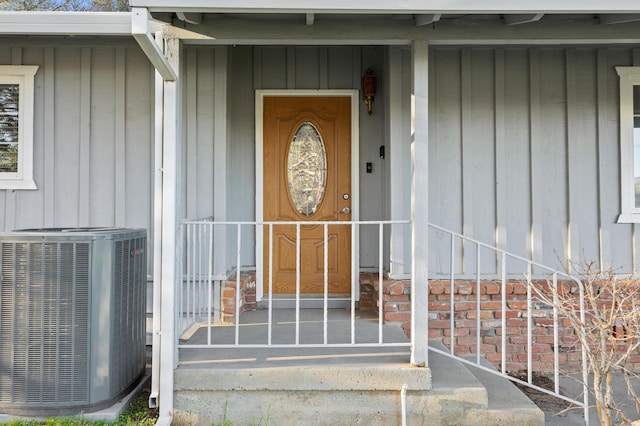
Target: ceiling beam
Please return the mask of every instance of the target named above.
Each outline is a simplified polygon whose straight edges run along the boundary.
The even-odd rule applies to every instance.
[[[149,15],[147,10],[143,8],[132,8],[131,25],[131,33],[145,54],[165,81],[175,81],[177,78],[177,74],[167,59],[159,46],[149,31]]]
[[[306,16],[306,24],[307,26],[311,26],[314,25],[315,19],[315,14],[313,13],[307,13]]]
[[[600,24],[619,24],[631,22],[640,21],[640,14],[601,14],[599,17]]]
[[[518,25],[530,23],[540,21],[545,14],[541,13],[538,14],[512,14],[504,15],[504,21],[506,25]]]
[[[176,15],[180,20],[189,23],[193,24],[198,25],[202,23],[203,15],[202,13],[193,13],[177,12]]]
[[[416,26],[420,26],[429,25],[439,21],[442,15],[440,14],[422,14],[420,15],[416,15],[415,18]]]

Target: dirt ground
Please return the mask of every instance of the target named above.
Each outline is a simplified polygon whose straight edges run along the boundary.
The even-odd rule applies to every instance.
[[[572,405],[566,401],[540,391],[513,383],[545,413],[545,426],[581,426],[585,424],[583,408]],[[613,400],[628,419],[632,422],[632,426],[640,426],[640,422],[636,423],[640,417],[633,401],[629,394],[623,378],[613,375]],[[582,383],[573,378],[560,379],[560,393],[567,395],[577,395],[581,394]],[[534,373],[532,377],[533,384],[544,389],[554,390],[554,381],[549,376]],[[589,414],[591,426],[600,424],[595,408],[591,407]],[[526,382],[527,378],[527,372],[518,372],[511,375]],[[625,424],[618,419],[614,419],[613,424],[620,425]],[[594,405],[592,400],[589,405]]]

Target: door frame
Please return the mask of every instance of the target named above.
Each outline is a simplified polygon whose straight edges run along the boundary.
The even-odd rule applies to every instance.
[[[351,97],[351,199],[352,221],[359,221],[359,108],[359,91],[354,89],[336,90],[295,90],[256,90],[255,97],[255,134],[256,138],[255,147],[255,176],[256,210],[255,215],[257,223],[262,223],[264,219],[263,212],[263,175],[264,171],[263,162],[263,102],[265,97],[285,96],[289,97],[296,96],[305,97],[320,96]],[[264,297],[263,277],[264,268],[263,259],[263,252],[264,234],[262,226],[256,226],[256,237],[255,257],[256,265],[256,295],[258,302]],[[357,301],[359,297],[359,229],[356,228],[355,236],[352,240],[351,244],[352,266],[356,272],[356,276],[351,278],[356,283],[351,283]]]

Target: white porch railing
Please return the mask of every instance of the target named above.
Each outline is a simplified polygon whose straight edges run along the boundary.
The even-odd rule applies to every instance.
[[[377,268],[378,282],[382,283],[384,279],[384,248],[391,225],[409,227],[410,221],[399,221],[257,222],[194,220],[181,222],[181,262],[183,282],[177,289],[176,299],[179,307],[176,320],[178,336],[184,336],[205,325],[210,330],[221,325],[223,301],[220,293],[224,291],[224,282],[235,281],[234,337],[232,342],[216,342],[213,333],[209,332],[205,343],[179,343],[178,348],[237,347],[345,347],[410,346],[410,342],[386,341],[383,331],[384,327],[383,309],[379,309],[377,322],[378,332],[377,340],[364,342],[356,338],[358,321],[356,313],[359,287],[358,238],[366,226],[369,233],[377,235],[378,253]],[[238,313],[243,304],[242,297],[242,273],[255,268],[254,237],[261,232],[269,250],[267,270],[272,271],[273,253],[273,230],[280,226],[295,226],[297,238],[296,245],[296,288],[293,301],[295,310],[294,337],[292,343],[277,343],[272,338],[275,322],[273,317],[275,300],[271,273],[265,278],[267,282],[262,305],[267,312],[266,341],[262,343],[241,341],[241,317]],[[323,293],[312,299],[301,294],[301,262],[300,239],[301,229],[306,226],[322,226],[324,231],[323,262],[324,268]],[[350,294],[340,299],[329,295],[329,231],[332,226],[350,227],[351,239],[351,249]],[[323,312],[322,327],[322,341],[318,343],[302,343],[300,338],[301,322],[300,317],[304,302],[319,301]],[[348,302],[350,338],[342,343],[330,343],[328,334],[330,303],[339,300]],[[221,251],[227,254],[234,253],[234,261],[225,260],[224,256],[216,256]],[[383,292],[379,291],[378,306],[383,307]],[[224,235],[222,244],[216,240],[217,235]]]
[[[357,316],[356,303],[360,270],[356,260],[358,236],[368,226],[367,232],[377,234],[378,253],[377,272],[379,285],[378,306],[383,308],[384,250],[391,226],[411,226],[409,221],[299,222],[218,222],[207,220],[183,221],[180,228],[182,245],[180,249],[183,282],[176,287],[176,299],[179,308],[176,314],[177,336],[186,336],[193,330],[205,328],[208,332],[206,338],[195,343],[186,339],[178,343],[178,348],[297,347],[410,346],[408,342],[386,341],[383,333],[384,311],[379,309],[377,321],[378,337],[375,341],[364,342],[356,340]],[[430,223],[430,250],[432,259],[436,250],[441,257],[439,280],[449,280],[449,332],[452,337],[447,351],[432,347],[428,349],[565,400],[584,409],[585,422],[589,424],[587,377],[587,360],[584,348],[575,348],[580,353],[584,387],[582,399],[568,397],[561,394],[559,385],[561,369],[559,358],[560,349],[559,316],[557,309],[553,309],[553,370],[555,389],[549,390],[534,385],[533,372],[538,370],[532,357],[533,347],[534,276],[549,280],[554,291],[558,288],[558,281],[572,281],[579,287],[581,318],[584,319],[584,289],[582,283],[575,277]],[[255,268],[255,237],[262,232],[269,251],[268,262],[273,262],[273,228],[283,226],[297,226],[295,317],[291,342],[283,343],[274,341],[271,334],[275,327],[272,284],[269,276],[263,303],[267,313],[265,342],[242,340],[241,335],[242,273]],[[305,343],[300,339],[302,303],[304,299],[300,293],[300,228],[305,225],[318,225],[324,227],[324,292],[316,298],[322,303],[322,336],[319,342]],[[350,226],[352,250],[351,273],[351,291],[348,299],[350,338],[345,342],[331,343],[328,337],[330,296],[328,292],[328,228],[335,225]],[[526,349],[528,380],[521,380],[508,375],[507,345],[509,336],[506,312],[515,310],[507,307],[506,286],[514,279],[526,284],[526,308],[520,314],[528,320]],[[488,279],[499,282],[501,286],[500,324],[495,334],[501,336],[501,359],[499,371],[486,367],[481,361],[485,355],[482,351],[481,282]],[[457,355],[455,339],[456,315],[455,285],[460,280],[475,281],[476,305],[476,331],[475,356],[471,359]],[[233,324],[221,326],[221,313],[223,283],[234,280],[235,307]],[[217,341],[212,329],[233,327],[231,340]]]

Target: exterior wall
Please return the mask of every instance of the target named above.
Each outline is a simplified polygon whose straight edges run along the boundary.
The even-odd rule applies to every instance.
[[[216,160],[213,148],[215,142],[212,124],[216,109],[216,93],[213,81],[216,73],[224,71],[216,68],[217,55],[228,55],[227,132],[228,142],[224,154],[228,174],[225,199],[227,220],[255,220],[255,89],[360,89],[362,76],[366,68],[373,68],[378,76],[378,88],[383,84],[385,49],[380,47],[361,47],[339,46],[322,47],[262,46],[215,47],[189,46],[185,50],[186,65],[185,96],[186,149],[185,154],[185,218],[200,218],[214,216],[215,195],[214,190],[216,183],[212,166]],[[387,215],[388,195],[384,192],[388,178],[385,160],[379,158],[379,147],[384,144],[384,118],[386,113],[384,96],[376,97],[373,116],[368,115],[364,104],[360,104],[360,219],[365,220],[383,220]],[[377,266],[377,234],[362,233],[361,238],[361,267]],[[254,265],[254,234],[244,235],[242,258]],[[373,162],[373,173],[366,174],[366,162]],[[380,197],[381,190],[386,196]]]
[[[38,190],[0,191],[0,232],[23,228],[96,226],[101,227],[138,227],[147,229],[149,247],[153,247],[152,218],[153,209],[152,190],[154,80],[152,67],[142,52],[132,40],[106,39],[73,40],[0,38],[0,65],[39,65],[35,79],[34,138],[34,176]],[[151,250],[146,250],[149,254],[148,271],[153,269]]]
[[[638,50],[622,47],[535,47],[465,48],[432,46],[430,52],[430,208],[430,222],[556,268],[583,257],[606,264],[623,273],[635,273],[637,268],[639,236],[636,225],[615,223],[620,210],[620,160],[619,156],[618,79],[614,66],[637,64]],[[430,270],[435,273],[449,270],[449,241],[433,233],[430,254]],[[458,247],[455,253],[459,272],[475,272],[475,262]],[[485,255],[482,259],[482,273],[496,274],[496,259]],[[475,247],[466,247],[468,251],[475,252]]]

